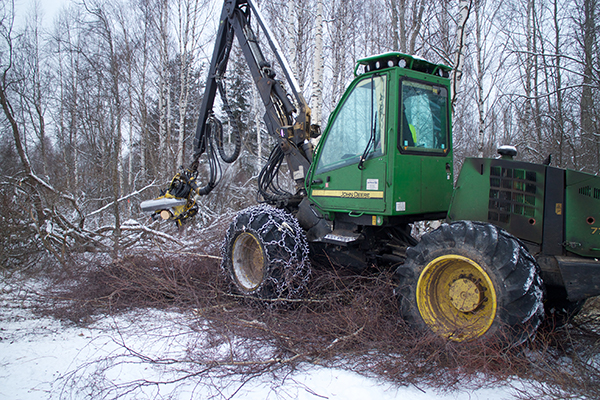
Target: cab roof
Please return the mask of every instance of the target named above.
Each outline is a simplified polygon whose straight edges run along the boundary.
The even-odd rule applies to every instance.
[[[358,60],[354,72],[355,77],[361,74],[357,72],[361,66],[364,66],[364,72],[368,72],[386,68],[397,67],[409,69],[428,74],[435,75],[447,78],[452,68],[443,64],[435,64],[425,60],[417,56],[408,55],[397,52],[390,52],[381,54],[368,57]]]

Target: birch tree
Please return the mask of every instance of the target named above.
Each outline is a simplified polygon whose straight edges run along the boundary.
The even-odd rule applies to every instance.
[[[317,0],[316,17],[314,28],[314,40],[315,44],[313,58],[313,70],[312,89],[311,102],[312,120],[314,124],[321,125],[321,114],[323,98],[322,88],[323,88],[323,0]]]
[[[439,7],[433,2],[428,2],[425,0],[385,0],[384,5],[390,16],[391,30],[391,50],[412,55],[416,54],[418,45],[418,37],[422,34],[423,22],[430,18],[425,16],[430,10],[434,13],[445,13],[443,7]],[[377,24],[386,28],[380,18]]]
[[[559,0],[553,0],[553,21],[555,33],[553,51],[555,55],[555,63],[554,67],[555,81],[555,119],[553,120],[553,124],[558,151],[558,165],[563,167],[564,163],[563,157],[564,153],[563,145],[565,132],[564,125],[563,98],[562,76],[561,61],[561,27],[559,23]]]
[[[173,175],[172,171],[167,161],[170,154],[170,150],[171,106],[170,102],[171,96],[171,88],[169,82],[169,2],[166,0],[160,0],[158,4],[158,39],[159,57],[156,67],[158,78],[158,110],[159,114],[158,135],[159,142],[158,155],[158,167],[157,174],[162,180]]]
[[[594,81],[593,76],[598,73],[593,60],[598,57],[597,46],[596,28],[597,6],[597,0],[583,0],[578,23],[581,52],[583,56],[582,71],[581,98],[579,107],[580,109],[580,124],[584,148],[589,153],[588,164],[592,163],[592,170],[596,171],[600,170],[600,132],[598,132],[597,123],[595,118],[596,110],[594,99],[594,88],[598,86],[598,81]]]
[[[178,15],[178,23],[177,34],[179,47],[180,67],[180,83],[178,105],[179,112],[176,167],[184,165],[186,124],[185,122],[187,117],[193,67],[194,59],[193,55],[197,49],[198,41],[198,35],[196,31],[201,9],[201,5],[199,0],[179,0],[177,3]]]
[[[293,74],[300,84],[301,84],[298,77],[298,69],[296,57],[297,55],[297,50],[295,37],[297,34],[297,19],[296,12],[297,2],[293,0],[288,0],[286,5],[287,11],[287,22],[286,26],[287,42],[287,52],[289,56],[288,62]]]
[[[465,54],[464,55],[466,40],[466,25],[471,11],[472,3],[468,0],[459,0],[459,15],[457,24],[456,47],[454,66],[452,75],[451,96],[451,103],[454,105],[456,101],[456,97],[459,90],[459,86],[462,78],[464,64]]]
[[[136,33],[137,51],[136,61],[133,65],[137,84],[132,87],[133,92],[134,90],[136,110],[135,116],[140,133],[139,142],[139,155],[140,159],[139,172],[142,182],[146,183],[148,170],[147,161],[147,154],[150,149],[150,129],[149,114],[147,105],[150,88],[150,76],[151,50],[155,41],[153,41],[152,29],[154,20],[152,10],[152,4],[150,0],[138,2],[137,15]]]
[[[109,86],[110,111],[108,125],[103,126],[109,139],[113,157],[110,163],[110,174],[112,182],[112,193],[114,224],[114,244],[115,252],[119,252],[119,242],[121,234],[121,217],[120,213],[119,200],[121,196],[123,179],[122,172],[122,130],[123,108],[121,96],[121,71],[117,40],[112,22],[114,18],[109,18],[103,8],[88,8],[88,12],[96,19],[97,32],[100,39],[103,50],[101,55],[106,58],[108,77],[107,83]]]
[[[57,70],[58,78],[58,91],[56,100],[58,116],[55,118],[58,122],[57,137],[63,164],[66,166],[64,176],[66,186],[75,192],[79,192],[80,177],[79,134],[80,120],[77,106],[79,102],[80,74],[82,59],[82,30],[74,29],[73,25],[81,16],[77,9],[71,8],[60,13],[54,31]]]
[[[352,65],[355,60],[349,59],[352,55],[351,51],[355,37],[352,26],[356,16],[356,9],[353,1],[334,0],[329,3],[328,15],[327,19],[332,22],[328,26],[328,38],[329,48],[327,65],[329,69],[329,73],[331,81],[325,85],[331,88],[329,94],[330,98],[328,102],[331,108],[338,102],[342,95],[346,85],[351,76],[349,72],[352,70]]]
[[[493,155],[495,151],[495,144],[496,129],[487,129],[495,122],[494,113],[495,108],[494,104],[490,105],[489,102],[494,102],[494,99],[490,99],[494,90],[498,77],[501,76],[501,71],[497,71],[491,70],[495,61],[495,55],[489,50],[494,48],[497,44],[494,37],[494,32],[495,28],[494,23],[499,6],[493,2],[489,2],[485,0],[477,0],[473,7],[474,8],[475,30],[475,53],[476,73],[475,80],[476,92],[477,114],[478,118],[477,125],[477,146],[476,150],[479,157],[489,156]],[[492,115],[487,115],[491,109]]]
[[[31,12],[27,19],[25,34],[19,38],[20,53],[17,57],[21,60],[17,63],[22,74],[19,86],[20,96],[22,100],[22,110],[25,124],[23,128],[30,127],[37,141],[40,157],[39,156],[40,172],[45,176],[49,175],[48,163],[50,142],[47,137],[46,126],[46,116],[47,98],[50,92],[47,73],[41,67],[46,61],[43,55],[41,32],[42,17],[39,3],[33,3]]]
[[[8,124],[14,145],[20,162],[19,173],[21,178],[20,183],[32,191],[30,198],[33,205],[30,211],[30,217],[23,215],[25,221],[15,224],[22,226],[18,236],[20,241],[29,244],[30,238],[40,231],[46,220],[42,198],[38,188],[43,181],[37,178],[33,169],[23,141],[23,134],[12,104],[14,98],[18,101],[18,96],[15,97],[14,89],[16,82],[13,75],[15,56],[13,47],[14,43],[14,5],[5,3],[0,6],[0,35],[2,39],[0,50],[1,57],[0,62],[0,102],[5,120]],[[3,262],[10,266],[11,253],[3,248],[0,254]],[[12,245],[11,235],[9,233],[2,241],[7,245]],[[5,231],[11,232],[9,228],[4,226],[1,233],[3,237]],[[12,215],[12,219],[19,219],[20,215]],[[5,224],[4,219],[0,223]],[[5,185],[1,185],[3,190]]]

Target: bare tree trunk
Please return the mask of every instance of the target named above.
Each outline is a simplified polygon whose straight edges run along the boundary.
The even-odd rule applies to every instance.
[[[321,114],[323,98],[322,87],[323,89],[323,19],[323,4],[322,0],[317,0],[317,12],[315,24],[315,48],[313,58],[313,76],[311,102],[312,114],[312,120],[314,124],[321,125]]]
[[[288,0],[287,5],[287,25],[286,23],[287,31],[287,39],[288,45],[287,45],[290,58],[289,60],[289,64],[296,79],[300,82],[298,73],[297,52],[297,48],[296,44],[295,37],[297,33],[297,22],[298,18],[295,11],[295,7],[297,6],[297,2],[292,0]]]
[[[132,74],[134,58],[132,53],[133,51],[129,38],[128,30],[126,27],[126,22],[122,20],[121,25],[123,32],[125,47],[125,65],[127,76],[127,109],[129,129],[128,136],[128,146],[129,144],[128,161],[127,188],[131,192],[133,185],[133,157],[134,141],[133,128],[134,124],[133,111],[133,72]],[[129,208],[129,214],[131,217],[131,208]],[[121,186],[122,193],[124,193],[123,186]]]
[[[15,146],[28,180],[31,180],[32,187],[38,184],[33,178],[33,172],[28,158],[21,140],[21,135],[10,104],[7,98],[5,89],[6,87],[6,74],[7,70],[5,70],[2,78],[2,82],[0,85],[0,104],[9,122],[15,143]],[[44,208],[39,194],[34,194],[33,197],[34,207],[36,211],[37,219],[35,222],[38,232],[45,220]]]
[[[6,94],[6,76],[8,69],[3,72],[2,83],[0,86],[0,104],[6,117],[10,124],[16,149],[22,164],[25,174],[29,175],[33,173],[30,162],[21,140],[21,135],[16,121],[14,117],[14,113]]]
[[[111,171],[113,206],[113,212],[115,227],[113,236],[114,244],[114,251],[117,255],[120,250],[119,245],[121,234],[121,220],[119,202],[120,196],[122,192],[123,179],[122,162],[122,108],[120,88],[120,82],[121,78],[120,74],[119,57],[116,51],[116,41],[111,24],[112,20],[100,9],[87,10],[96,17],[101,25],[101,29],[100,34],[104,40],[107,47],[106,51],[106,55],[108,59],[110,81],[111,87],[110,94],[112,98],[111,111],[111,123],[110,130],[112,134],[113,159],[111,166]]]
[[[593,63],[594,57],[595,32],[596,0],[583,0],[583,20],[580,24],[581,28],[583,59],[583,73],[582,88],[580,104],[580,122],[584,148],[588,154],[589,160],[589,165],[594,165],[592,168],[597,172],[600,168],[600,163],[598,151],[598,140],[594,135],[594,100],[592,91],[594,67]]]
[[[553,19],[555,31],[555,42],[554,46],[555,60],[555,95],[556,107],[555,125],[558,136],[556,139],[558,146],[558,166],[563,168],[563,160],[564,126],[563,107],[561,59],[560,54],[561,54],[560,37],[560,28],[558,12],[559,9],[558,4],[558,0],[553,0]]]
[[[533,64],[533,83],[534,113],[534,117],[533,119],[535,131],[535,136],[537,139],[537,148],[541,150],[544,144],[543,142],[541,122],[541,107],[539,93],[539,88],[540,84],[539,79],[540,68],[539,64],[538,47],[538,41],[542,47],[543,46],[540,29],[538,21],[537,12],[534,1],[533,7],[532,22],[532,36],[533,44],[532,42]],[[543,47],[540,49],[542,54],[544,54]],[[538,153],[538,159],[542,155]]]
[[[80,53],[69,51],[71,44],[70,30],[67,25],[66,33],[67,35],[66,46],[63,46],[63,38],[56,41],[57,48],[59,92],[58,127],[59,134],[62,141],[61,148],[62,162],[66,166],[65,173],[65,179],[67,188],[76,188],[78,180],[76,158],[77,147],[74,141],[74,135],[76,139],[76,131],[72,122],[73,114],[73,107],[71,107],[71,101],[67,97],[67,93],[70,88],[71,98],[76,104],[77,94],[77,87],[73,83],[77,83],[75,61],[74,60]],[[57,26],[56,37],[60,38],[62,34],[60,31],[63,21],[62,18]],[[70,69],[71,77],[68,76],[69,73],[63,59],[67,58]]]
[[[350,11],[348,2],[343,0],[332,0],[331,17],[329,18],[333,20],[331,43],[332,66],[332,92],[331,99],[333,105],[341,98],[345,86],[346,60],[348,49],[351,45],[348,38]]]
[[[43,92],[41,82],[42,78],[40,66],[41,61],[40,48],[40,39],[39,24],[41,23],[41,19],[39,15],[39,7],[36,3],[34,10],[33,45],[33,70],[32,101],[34,106],[37,119],[37,133],[40,144],[40,148],[42,163],[42,172],[44,176],[48,176],[48,167],[46,143],[46,126],[42,102]]]
[[[532,120],[535,119],[532,101],[533,95],[533,87],[532,87],[534,71],[534,57],[533,53],[534,49],[534,34],[533,17],[535,10],[534,0],[527,0],[526,29],[526,47],[527,53],[525,56],[525,98],[524,111],[522,119],[521,139],[525,145],[525,150],[530,158],[535,148],[531,140],[531,135],[535,130]]]
[[[416,50],[416,40],[420,32],[424,10],[425,10],[425,4],[426,0],[421,0],[413,7],[413,15],[411,29],[411,34],[409,44],[409,54],[415,54]],[[466,18],[465,21],[466,24]]]
[[[9,123],[17,152],[27,179],[32,181],[32,186],[36,186],[38,183],[34,178],[32,167],[21,139],[21,135],[17,121],[15,119],[14,112],[7,95],[7,89],[9,86],[9,78],[8,80],[9,71],[13,65],[12,25],[14,21],[14,9],[10,9],[8,27],[2,26],[3,30],[2,35],[8,48],[6,53],[2,55],[5,57],[2,61],[2,74],[0,77],[0,105]],[[36,226],[38,230],[43,225],[45,218],[43,205],[39,195],[33,194],[34,205],[37,216]]]
[[[149,57],[150,42],[149,28],[151,24],[152,20],[150,5],[148,2],[139,4],[143,15],[144,25],[141,40],[142,51],[140,68],[138,74],[139,74],[140,88],[137,100],[139,109],[140,127],[140,174],[142,182],[146,183],[148,169],[147,164],[147,159],[146,154],[148,150],[149,134],[149,128],[148,115],[146,101],[147,81]]]
[[[386,6],[390,11],[391,15],[392,35],[392,51],[399,51],[400,47],[399,42],[399,26],[398,5],[402,3],[405,0],[398,0],[400,1],[392,0],[386,0]]]
[[[69,130],[69,138],[73,152],[72,163],[74,187],[77,188],[79,184],[79,154],[78,135],[79,115],[75,107],[77,106],[79,91],[79,79],[78,79],[80,60],[80,52],[76,52],[70,55],[70,66],[72,73],[71,85],[73,92],[72,106],[69,111],[70,115]],[[71,43],[70,30],[68,30],[69,34],[69,43]],[[79,41],[79,35],[77,40]]]
[[[476,52],[477,74],[477,97],[478,119],[478,138],[477,149],[479,158],[484,156],[485,124],[484,95],[484,62],[483,58],[484,56],[483,51],[481,18],[482,18],[484,4],[483,0],[479,0],[475,6],[476,30]]]
[[[179,19],[179,46],[181,67],[180,76],[179,117],[179,126],[177,152],[177,166],[181,166],[184,164],[185,148],[185,119],[189,102],[190,84],[190,79],[193,67],[192,56],[197,44],[196,27],[200,9],[198,0],[180,0],[178,3]]]
[[[115,239],[115,252],[119,252],[119,244],[121,233],[121,220],[119,204],[119,198],[121,197],[123,182],[122,159],[122,108],[120,92],[120,70],[118,65],[117,56],[115,52],[113,39],[110,29],[106,23],[107,34],[111,61],[110,59],[111,77],[113,86],[112,91],[114,98],[115,137],[114,141],[115,157],[113,169],[113,195],[114,207],[113,211],[115,220],[114,241]]]
[[[435,13],[439,26],[439,41],[436,45],[439,49],[439,56],[441,56],[443,62],[449,65],[452,65],[452,56],[454,52],[454,41],[452,37],[452,31],[454,27],[454,19],[452,12],[454,1],[452,0],[441,0],[440,5],[443,11]]]
[[[470,12],[472,3],[467,0],[460,0],[459,5],[459,15],[457,29],[456,51],[455,56],[454,71],[452,79],[452,85],[451,102],[454,106],[459,88],[460,82],[462,78],[464,61],[464,55],[466,35],[466,25]]]
[[[168,144],[169,136],[168,123],[169,111],[168,113],[170,91],[169,90],[168,73],[168,64],[169,60],[168,55],[168,9],[169,5],[167,0],[163,0],[160,5],[159,18],[159,33],[160,37],[159,42],[159,52],[160,56],[158,68],[159,80],[159,92],[158,96],[159,118],[159,134],[158,169],[157,174],[161,180],[170,175],[167,170]]]
[[[400,51],[405,54],[407,50],[406,19],[406,0],[398,0],[399,10],[398,14],[398,18],[400,26],[399,33],[399,41]]]

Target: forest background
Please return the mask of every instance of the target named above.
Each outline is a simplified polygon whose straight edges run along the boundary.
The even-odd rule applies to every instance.
[[[189,163],[198,112],[222,2],[214,0],[89,0],[66,2],[50,22],[45,18],[40,3],[0,0],[0,179],[0,270],[22,269],[49,258],[66,264],[72,255],[94,252],[113,256],[147,238],[164,243],[178,243],[177,235],[165,234],[166,224],[152,221],[138,209],[140,201],[156,197],[182,165]],[[324,129],[328,118],[352,78],[355,61],[369,55],[398,50],[453,67],[453,77],[459,80],[453,103],[453,135],[456,169],[466,156],[493,156],[501,143],[517,146],[520,160],[542,162],[552,155],[552,165],[595,173],[600,170],[600,120],[595,97],[600,91],[599,5],[597,0],[460,0],[323,0],[263,1],[259,2],[309,102],[316,120]],[[242,132],[243,150],[239,161],[231,166],[224,166],[221,185],[202,200],[192,230],[208,226],[221,217],[256,201],[256,178],[274,143],[264,132],[262,105],[236,43],[226,78],[229,99]],[[456,66],[458,48],[464,59]]]

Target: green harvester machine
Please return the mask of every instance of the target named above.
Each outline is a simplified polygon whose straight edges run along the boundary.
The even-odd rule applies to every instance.
[[[141,203],[144,210],[181,224],[196,214],[198,197],[209,193],[219,181],[217,152],[225,162],[233,162],[240,152],[240,135],[234,131],[234,150],[228,155],[221,124],[213,110],[217,89],[227,110],[225,73],[233,40],[236,36],[266,109],[264,118],[267,131],[277,142],[257,180],[260,204],[240,211],[229,226],[222,249],[222,266],[236,292],[256,299],[283,300],[305,296],[312,266],[331,264],[364,272],[375,266],[395,270],[397,296],[402,316],[414,326],[451,340],[462,341],[508,336],[519,343],[532,336],[547,313],[575,314],[586,298],[600,295],[600,178],[586,173],[519,161],[515,147],[501,146],[498,158],[466,158],[455,185],[452,138],[449,67],[397,52],[360,59],[355,66],[355,78],[332,113],[322,134],[310,121],[311,113],[265,20],[251,0],[225,0],[196,133],[195,151],[191,166],[181,171],[159,198]],[[255,17],[292,93],[276,78],[274,68],[265,59],[249,20]],[[418,238],[411,237],[411,223],[445,219],[439,228]],[[286,164],[294,191],[278,185],[278,172]]]

